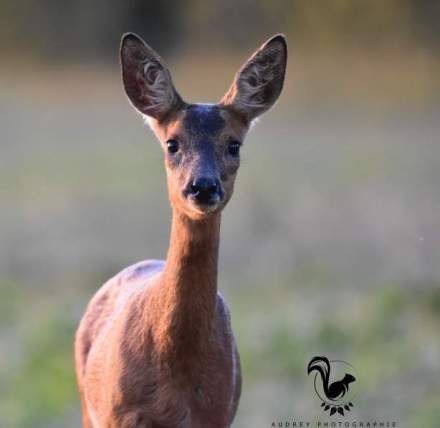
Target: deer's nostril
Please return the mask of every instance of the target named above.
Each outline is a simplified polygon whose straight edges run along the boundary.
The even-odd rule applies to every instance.
[[[191,192],[195,194],[199,192],[199,187],[194,184],[191,184]]]
[[[194,180],[190,187],[190,193],[200,202],[209,202],[214,196],[219,194],[219,184],[217,180],[205,177],[201,177]]]
[[[218,185],[216,180],[208,178],[202,177],[200,178],[195,179],[191,186],[192,191],[195,193],[199,192],[204,193],[213,193],[217,191],[218,189]]]

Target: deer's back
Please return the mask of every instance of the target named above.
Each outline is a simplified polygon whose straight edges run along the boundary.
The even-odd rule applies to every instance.
[[[140,287],[145,287],[151,277],[160,272],[164,266],[164,262],[160,260],[147,260],[135,264],[125,269],[109,280],[98,290],[89,303],[76,334],[75,355],[78,376],[81,378],[85,370],[89,354],[96,340],[106,327],[117,315],[118,309],[123,307]]]

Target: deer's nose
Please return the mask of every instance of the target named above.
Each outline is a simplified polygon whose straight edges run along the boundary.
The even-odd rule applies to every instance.
[[[195,198],[198,202],[203,203],[211,203],[218,202],[220,195],[220,186],[218,180],[212,178],[206,177],[197,177],[192,183],[190,187],[190,192],[191,196]]]

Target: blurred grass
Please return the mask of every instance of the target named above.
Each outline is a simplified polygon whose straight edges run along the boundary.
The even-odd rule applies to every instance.
[[[13,300],[8,298],[9,290],[20,290],[20,284],[8,284],[13,287],[1,293],[5,306],[9,306],[16,318],[12,329],[10,325],[2,351],[7,357],[3,359],[0,374],[1,383],[0,394],[0,403],[1,425],[6,427],[47,426],[51,422],[62,419],[73,404],[79,405],[77,397],[73,368],[72,347],[73,333],[77,323],[63,307],[68,303],[43,293],[31,298],[24,293],[20,297]]]

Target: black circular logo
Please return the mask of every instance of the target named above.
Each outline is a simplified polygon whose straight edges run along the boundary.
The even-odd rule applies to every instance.
[[[324,356],[316,356],[311,359],[307,368],[308,374],[314,373],[314,388],[317,396],[321,401],[321,406],[324,411],[329,411],[330,415],[339,414],[343,416],[354,406],[353,402],[358,384],[357,379],[358,378],[356,370],[351,364],[341,360],[330,360]]]

